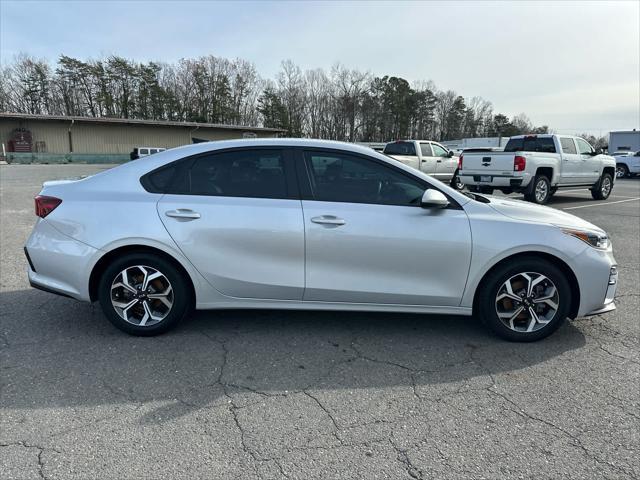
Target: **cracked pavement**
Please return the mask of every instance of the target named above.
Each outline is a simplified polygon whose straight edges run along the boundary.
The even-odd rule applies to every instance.
[[[513,344],[494,338],[474,318],[342,312],[243,311],[199,312],[173,332],[156,338],[133,338],[110,326],[97,307],[28,288],[22,247],[34,221],[32,198],[44,180],[96,172],[105,167],[85,165],[1,166],[0,279],[0,478],[14,479],[254,478],[258,479],[367,478],[417,479],[440,478],[640,478],[640,201],[569,210],[609,231],[621,272],[616,312],[568,323],[550,338],[533,344]],[[550,205],[556,208],[597,204],[586,191],[559,193]],[[618,182],[609,202],[640,196],[640,178]]]

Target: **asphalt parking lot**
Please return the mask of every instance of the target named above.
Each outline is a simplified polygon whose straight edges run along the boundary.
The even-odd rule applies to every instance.
[[[573,213],[609,231],[620,272],[616,312],[568,323],[549,339],[531,344],[511,344],[493,337],[472,318],[395,314],[258,311],[199,312],[173,332],[157,338],[132,338],[108,324],[98,307],[28,288],[22,247],[35,220],[32,198],[44,180],[92,173],[107,167],[84,165],[0,165],[1,188],[0,323],[0,477],[9,479],[170,478],[492,478],[639,478],[640,469],[640,178],[617,181],[609,201],[593,201],[587,190],[561,191],[549,205]]]

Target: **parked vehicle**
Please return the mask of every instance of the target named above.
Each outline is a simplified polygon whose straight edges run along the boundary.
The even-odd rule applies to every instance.
[[[613,311],[617,272],[610,242],[604,230],[565,212],[515,201],[460,192],[415,169],[365,147],[336,142],[296,139],[229,140],[185,146],[154,155],[142,162],[131,162],[81,180],[46,182],[35,201],[37,221],[26,244],[29,281],[34,287],[86,301],[99,301],[106,316],[118,328],[135,335],[152,335],[168,331],[193,309],[258,308],[403,312],[474,315],[508,340],[533,341],[551,334],[565,319]]]
[[[165,148],[157,147],[135,147],[130,154],[130,159],[135,160],[147,156],[161,152],[166,150]]]
[[[612,154],[616,162],[616,176],[619,178],[635,176],[640,173],[640,151],[635,152],[631,151],[619,151]]]
[[[596,150],[583,139],[579,137],[560,135],[542,134],[544,135],[522,135],[511,137],[503,152],[476,152],[464,153],[460,160],[460,177],[463,183],[483,193],[491,193],[497,188],[506,194],[514,192],[523,193],[528,201],[544,205],[559,188],[572,187],[585,187],[590,189],[594,199],[601,200],[608,198],[614,185],[615,169],[615,159]]]
[[[436,142],[423,140],[402,140],[386,144],[383,153],[409,166],[432,176],[437,179],[448,183],[454,188],[460,190],[464,188],[464,184],[460,180],[458,176],[458,159],[453,152]]]

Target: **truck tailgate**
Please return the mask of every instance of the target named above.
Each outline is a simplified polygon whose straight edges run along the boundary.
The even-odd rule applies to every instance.
[[[513,175],[515,153],[509,152],[479,152],[475,153],[463,153],[462,171],[461,175],[483,174],[487,173],[492,174],[509,175]]]

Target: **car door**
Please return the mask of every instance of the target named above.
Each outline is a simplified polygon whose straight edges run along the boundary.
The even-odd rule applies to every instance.
[[[449,155],[449,151],[441,145],[436,143],[432,143],[433,152],[436,159],[436,178],[444,181],[446,180],[450,180],[453,176],[457,167],[457,159]]]
[[[423,180],[372,157],[340,151],[315,149],[302,152],[304,161],[297,164],[305,168],[301,174],[306,238],[306,277],[305,301],[444,306],[459,306],[465,285],[471,256],[471,238],[469,222],[464,210],[454,203],[446,209],[424,209],[419,206],[423,191],[431,185]]]
[[[580,138],[575,138],[576,146],[582,162],[583,166],[580,172],[581,173],[580,178],[585,183],[595,183],[598,179],[600,175],[600,167],[601,159],[598,155],[594,155],[594,148],[587,142]]]
[[[582,159],[578,153],[573,137],[559,137],[560,143],[562,150],[562,156],[560,176],[560,184],[576,184],[581,182],[581,171],[583,167],[583,163]]]
[[[172,177],[168,191],[157,204],[158,214],[165,227],[183,253],[210,284],[221,293],[232,297],[289,300],[301,300],[304,288],[304,225],[291,156],[286,150],[269,148],[245,149],[212,152],[183,161],[173,173],[160,173]]]
[[[430,142],[420,142],[419,144],[421,152],[420,166],[419,169],[423,172],[430,175],[435,175],[437,171],[437,158],[433,155],[433,151]]]

